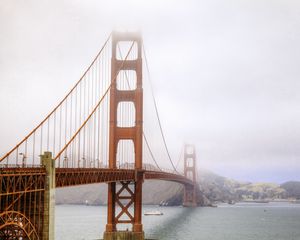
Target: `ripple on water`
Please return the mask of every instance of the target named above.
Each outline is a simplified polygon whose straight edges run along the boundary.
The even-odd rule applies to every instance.
[[[268,204],[248,204],[222,205],[217,208],[195,208],[197,209],[178,207],[163,207],[159,209],[165,214],[162,216],[143,216],[144,229],[147,238],[154,238],[162,240],[228,240],[300,240],[300,205],[283,203],[270,203]],[[101,206],[60,205],[56,207],[56,240],[89,240],[101,238],[105,227],[106,219],[106,206]],[[142,211],[154,210],[158,208],[155,206],[145,206]]]

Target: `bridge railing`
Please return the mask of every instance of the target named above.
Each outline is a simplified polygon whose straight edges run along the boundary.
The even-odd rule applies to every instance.
[[[24,165],[20,164],[0,164],[0,169],[15,168],[20,168],[20,169],[25,167]],[[41,168],[44,166],[41,164],[28,164],[27,163],[26,168]]]
[[[0,171],[6,169],[12,169],[16,170],[20,169],[20,170],[24,168],[25,167],[28,169],[34,169],[41,168],[45,167],[41,164],[26,164],[26,166],[25,166],[21,164],[0,164]],[[159,169],[155,166],[151,164],[143,164],[143,170],[157,172],[162,172],[184,176],[182,173],[175,172],[174,170],[169,169],[165,168],[161,168]],[[92,164],[88,164],[85,166],[81,168],[94,169],[109,169],[109,166],[105,164],[100,164],[97,166]],[[130,170],[134,170],[135,168],[134,164],[130,163],[125,163],[122,165],[117,167],[118,170],[123,169]],[[63,168],[74,168],[71,166],[60,166]]]

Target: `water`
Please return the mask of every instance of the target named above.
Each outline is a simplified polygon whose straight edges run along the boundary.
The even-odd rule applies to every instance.
[[[259,204],[242,203],[234,205],[221,205],[217,208],[202,208],[162,207],[158,209],[165,214],[162,216],[143,216],[144,229],[147,237],[163,240],[249,240],[300,240],[300,204],[277,203]],[[56,240],[92,240],[101,238],[105,227],[106,219],[106,206],[101,206],[56,205]],[[144,206],[143,211],[156,210],[157,206]]]

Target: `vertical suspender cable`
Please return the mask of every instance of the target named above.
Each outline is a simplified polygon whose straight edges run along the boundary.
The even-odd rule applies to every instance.
[[[55,149],[56,151],[55,147],[56,133],[56,110],[54,113],[54,121],[53,136],[53,156],[55,156]]]
[[[33,135],[33,157],[32,155],[33,161],[33,166],[35,163],[35,136],[36,132],[34,132]]]

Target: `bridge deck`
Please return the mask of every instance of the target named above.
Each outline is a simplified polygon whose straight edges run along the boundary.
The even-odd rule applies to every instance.
[[[137,170],[127,169],[107,169],[87,168],[83,169],[71,168],[56,168],[56,188],[65,187],[79,185],[97,183],[104,183],[122,181],[131,181],[135,180],[137,174]],[[181,175],[172,173],[156,171],[142,170],[140,171],[144,172],[145,180],[150,179],[164,180],[168,181],[172,181],[187,185],[193,185],[193,182]]]
[[[130,169],[118,169],[96,168],[56,168],[56,188],[80,185],[98,183],[103,183],[123,181],[134,181],[137,173],[136,170]],[[144,174],[145,180],[152,179],[171,181],[186,185],[193,185],[192,181],[181,175],[168,172],[157,171],[147,170],[141,170]],[[0,177],[10,176],[17,175],[23,175],[25,176],[38,173],[45,174],[45,169],[41,167],[23,168],[13,167],[8,168],[0,168]]]

